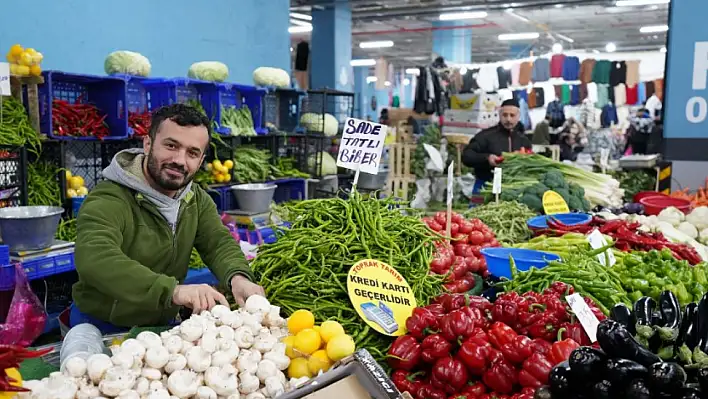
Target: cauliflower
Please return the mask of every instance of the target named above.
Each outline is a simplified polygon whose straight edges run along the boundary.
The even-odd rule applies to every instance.
[[[188,73],[188,77],[205,81],[222,82],[227,80],[229,73],[228,66],[220,62],[212,61],[204,61],[192,64],[189,68]]]
[[[698,231],[696,227],[692,224],[688,222],[682,222],[678,225],[677,229],[693,239],[699,238],[698,237]]]
[[[698,238],[699,242],[700,242],[705,245],[708,245],[708,228],[705,228],[699,232]]]
[[[685,219],[685,215],[681,211],[674,207],[669,207],[662,210],[658,216],[659,221],[667,222],[668,223],[675,227],[679,226]]]
[[[694,209],[690,214],[686,216],[686,221],[692,224],[697,230],[701,231],[708,228],[708,206],[701,206]]]
[[[336,136],[339,129],[339,123],[333,115],[329,114],[303,113],[300,119],[300,124],[306,129],[312,132],[321,133],[329,137]]]
[[[259,86],[270,86],[280,88],[290,88],[290,76],[285,70],[277,68],[267,67],[259,67],[253,71],[253,79],[255,84]]]
[[[137,76],[148,77],[151,71],[151,63],[146,57],[139,53],[130,51],[116,51],[109,54],[106,58],[104,64],[104,69],[107,75],[122,74]]]

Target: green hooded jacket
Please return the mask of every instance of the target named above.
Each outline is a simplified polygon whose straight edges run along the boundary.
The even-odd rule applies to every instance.
[[[118,326],[128,327],[135,326],[165,325],[175,318],[179,308],[172,303],[172,295],[176,285],[183,283],[187,273],[192,247],[196,248],[203,260],[226,289],[232,277],[238,274],[254,279],[239,245],[222,223],[213,201],[205,191],[196,185],[189,185],[174,199],[175,204],[165,204],[170,200],[150,188],[142,173],[142,161],[144,157],[140,150],[126,150],[117,154],[109,167],[103,172],[106,179],[93,189],[83,203],[77,221],[77,237],[75,251],[75,264],[80,280],[73,286],[73,298],[80,311],[96,318]],[[173,205],[173,217],[168,208]],[[174,223],[167,222],[174,217]]]

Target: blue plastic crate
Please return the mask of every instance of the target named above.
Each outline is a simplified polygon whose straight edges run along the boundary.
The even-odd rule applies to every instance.
[[[28,280],[38,279],[65,272],[70,271],[75,269],[74,256],[74,252],[69,253],[64,253],[56,255],[49,255],[45,257],[34,259],[21,264],[27,276]],[[0,291],[5,290],[13,289],[15,280],[14,265],[10,264],[0,266]]]
[[[230,189],[231,186],[227,185],[228,186],[218,186],[209,188],[208,193],[217,206],[217,212],[222,213],[236,208],[236,203],[235,198],[233,193]]]
[[[10,261],[9,246],[5,245],[0,245],[0,265],[6,265],[10,264]]]
[[[209,188],[207,192],[214,202],[216,206],[218,214],[219,213],[220,214],[224,212],[223,205],[222,193],[218,190],[213,188]]]
[[[70,137],[54,135],[52,120],[52,103],[55,98],[73,103],[91,103],[98,107],[101,113],[106,115],[106,122],[110,131],[109,136],[103,140],[118,140],[128,137],[126,94],[126,81],[118,77],[113,77],[73,74],[56,71],[43,71],[45,84],[39,86],[40,130],[51,138],[62,140],[96,140],[96,137]]]
[[[276,180],[272,182],[277,185],[274,195],[273,200],[276,203],[281,203],[293,200],[303,200],[307,198],[306,187],[306,180],[301,178],[293,178],[291,179],[284,179]]]
[[[221,118],[221,107],[237,107],[248,106],[252,116],[254,124],[254,128],[257,134],[266,134],[263,106],[263,101],[267,92],[266,90],[258,87],[226,83],[216,83],[218,93],[216,97],[212,97],[206,100],[217,99],[216,107],[209,103],[212,108],[216,110],[215,114],[209,116],[220,124]],[[220,127],[216,130],[223,135],[231,135],[230,129]],[[203,99],[203,105],[207,108]],[[207,110],[208,115],[210,110]]]
[[[307,92],[296,89],[273,88],[269,88],[263,102],[264,106],[263,114],[265,123],[271,123],[284,132],[297,132],[302,131],[299,123],[302,105],[302,99]]]
[[[203,268],[201,269],[188,269],[187,275],[185,279],[184,284],[188,285],[197,284],[206,284],[215,286],[219,284],[218,280],[212,272],[207,268]]]

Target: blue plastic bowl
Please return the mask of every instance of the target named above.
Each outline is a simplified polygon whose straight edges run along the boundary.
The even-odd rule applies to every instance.
[[[567,213],[563,214],[556,214],[552,216],[562,223],[569,226],[582,225],[590,223],[592,219],[591,215],[583,213]],[[549,215],[541,215],[527,220],[528,227],[533,230],[538,229],[544,229],[548,228],[547,219]]]
[[[560,260],[560,256],[551,253],[527,249],[513,248],[498,248],[483,248],[481,252],[486,261],[489,272],[496,277],[504,277],[511,280],[510,255],[514,260],[518,271],[528,271],[531,267],[542,268],[546,266],[549,262]]]

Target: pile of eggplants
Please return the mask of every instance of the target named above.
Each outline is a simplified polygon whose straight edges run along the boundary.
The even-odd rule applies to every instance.
[[[616,305],[610,312],[610,317],[624,326],[643,345],[657,355],[663,360],[676,362],[693,369],[708,367],[708,294],[704,295],[698,303],[690,303],[682,309],[676,296],[671,291],[663,291],[656,302],[650,297],[641,297],[633,306],[631,310],[623,304]]]
[[[534,399],[605,399],[614,398],[637,399],[700,399],[705,397],[702,392],[708,393],[708,373],[704,373],[702,369],[696,367],[694,380],[690,382],[687,370],[678,363],[664,361],[637,341],[626,326],[616,320],[606,319],[599,324],[597,331],[597,341],[600,347],[581,347],[574,350],[567,361],[555,366],[549,376],[549,384],[537,390]]]

